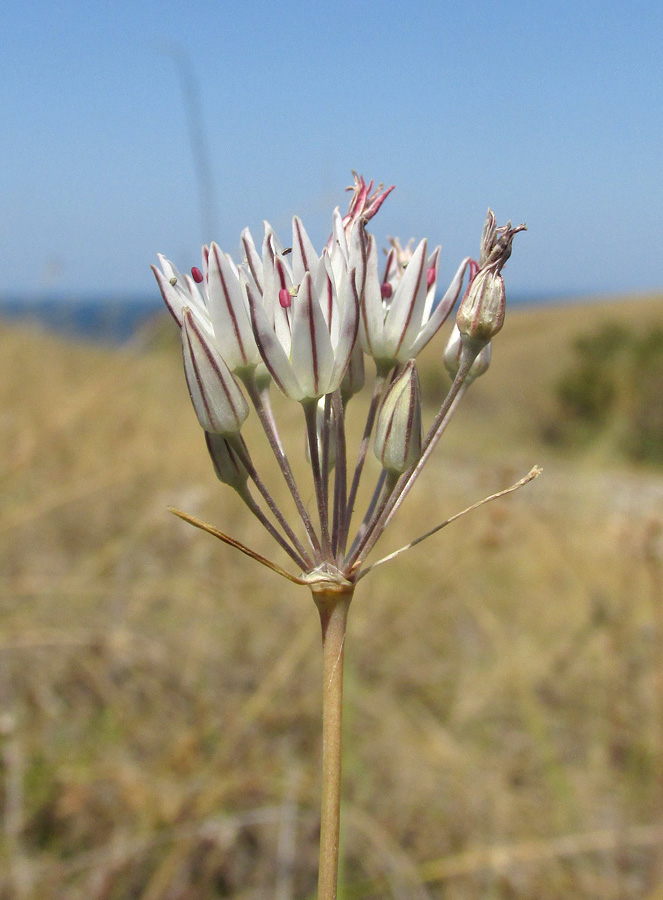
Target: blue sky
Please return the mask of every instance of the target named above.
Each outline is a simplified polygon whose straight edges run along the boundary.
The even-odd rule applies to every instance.
[[[662,289],[663,255],[659,231],[663,201],[663,6],[656,2],[433,2],[247,2],[156,0],[34,2],[10,4],[3,14],[3,44],[0,59],[0,261],[3,293],[147,294],[155,290],[149,265],[161,251],[184,269],[198,262],[201,242],[213,238],[234,254],[245,224],[258,235],[265,217],[286,237],[293,212],[301,215],[316,245],[327,239],[332,208],[341,202],[352,169],[397,186],[372,229],[382,243],[389,233],[443,244],[442,272],[450,277],[463,255],[476,253],[486,208],[491,205],[499,220],[527,221],[529,232],[519,237],[505,273],[508,291],[531,296]],[[206,212],[214,226],[203,226],[196,170],[177,59],[183,53],[198,86],[214,189]]]

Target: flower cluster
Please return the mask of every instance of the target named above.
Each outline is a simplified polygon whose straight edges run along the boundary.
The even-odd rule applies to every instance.
[[[376,187],[355,174],[348,213],[334,210],[330,240],[318,255],[299,217],[293,218],[291,246],[285,248],[267,222],[260,252],[247,228],[242,234],[243,260],[238,264],[215,243],[203,248],[202,266],[182,275],[164,256],[153,270],[165,302],[180,329],[186,382],[218,478],[234,488],[304,574],[296,581],[353,584],[367,569],[361,566],[431,453],[468,385],[489,366],[491,339],[503,325],[504,287],[501,271],[510,254],[514,236],[526,226],[498,228],[490,210],[483,231],[479,260],[463,259],[445,293],[438,299],[440,247],[429,252],[426,240],[404,247],[394,238],[381,267],[376,240],[366,229],[393,188]],[[420,394],[415,358],[441,328],[466,286],[454,328],[443,359],[453,379],[451,387],[427,433],[423,434]],[[302,406],[307,434],[306,456],[311,468],[317,503],[317,525],[312,521],[287,457],[272,410],[270,395],[272,386]],[[241,432],[253,405],[297,507],[304,533],[298,535],[271,495],[255,467]],[[365,358],[374,360],[375,375],[363,438],[351,479],[346,461],[345,418],[348,401],[365,387]],[[383,468],[364,518],[350,541],[353,513],[367,452],[374,434],[374,452]],[[246,547],[186,515],[193,522],[249,553]]]

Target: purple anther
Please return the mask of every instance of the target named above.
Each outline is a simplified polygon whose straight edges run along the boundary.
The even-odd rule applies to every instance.
[[[285,288],[280,288],[278,296],[281,307],[285,309],[290,308],[292,302],[292,298],[289,290]]]
[[[382,298],[387,300],[392,297],[393,290],[392,285],[388,282],[383,282],[380,289]]]
[[[198,284],[203,283],[203,275],[199,268],[195,266],[191,268],[191,274],[194,281]]]

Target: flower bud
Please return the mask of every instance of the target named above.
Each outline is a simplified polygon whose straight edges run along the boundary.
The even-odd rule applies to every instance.
[[[351,355],[342,381],[340,387],[342,401],[344,405],[356,394],[360,392],[363,388],[365,383],[365,373],[363,357],[363,352],[358,340],[354,347]]]
[[[459,371],[462,348],[462,341],[460,332],[456,324],[453,329],[444,352],[444,365],[453,381]],[[487,370],[490,364],[492,352],[492,345],[489,341],[475,358],[463,384],[468,385]]]
[[[218,434],[205,432],[205,438],[208,450],[218,479],[239,492],[242,493],[247,483],[248,473],[235,450],[231,447],[226,438]]]
[[[249,408],[239,386],[228,368],[211,336],[202,329],[189,309],[184,307],[182,318],[182,343],[185,373],[191,399],[200,424],[206,432],[218,434],[235,434],[239,432],[249,413]]]
[[[419,381],[414,360],[409,360],[392,381],[385,394],[378,414],[374,447],[376,456],[387,471],[399,474],[407,470],[419,460],[422,450],[422,431],[421,408]]]

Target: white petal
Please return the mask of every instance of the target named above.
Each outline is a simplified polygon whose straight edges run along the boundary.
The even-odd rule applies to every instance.
[[[298,284],[303,280],[305,272],[309,271],[315,281],[320,263],[317,253],[299,218],[294,216],[292,226],[292,271],[293,281]]]
[[[182,326],[182,309],[184,305],[181,295],[169,281],[169,277],[177,277],[164,275],[164,273],[153,264],[151,267],[156,279],[164,301],[168,309],[175,320],[180,327]]]
[[[314,289],[319,300],[332,341],[332,345],[335,345],[338,333],[339,317],[338,299],[336,289],[336,282],[328,254],[324,251],[316,277],[313,280]]]
[[[263,262],[264,260],[264,252],[265,242],[270,242],[274,253],[282,256],[284,248],[276,233],[270,224],[265,219],[263,223],[265,235],[263,246]]]
[[[212,322],[217,343],[226,362],[232,371],[249,365],[258,361],[258,353],[251,326],[247,302],[237,278],[225,255],[214,242],[210,247],[208,293],[210,318]]]
[[[189,310],[185,309],[183,315],[182,340],[185,373],[192,402],[201,426],[207,431],[219,434],[231,434],[238,433],[249,412],[247,403],[237,383],[230,372],[221,355],[219,350],[199,328]]]
[[[273,290],[276,294],[271,299],[272,318],[274,331],[285,352],[286,356],[290,357],[292,322],[293,313],[292,306],[292,297],[294,293],[294,288],[291,276],[281,257],[276,257],[273,268]],[[290,297],[290,306],[284,307],[281,302],[280,295],[280,290],[287,290]]]
[[[263,273],[262,260],[256,249],[255,244],[249,229],[245,228],[242,232],[241,237],[242,243],[246,258],[246,262],[259,292],[263,294]]]
[[[421,324],[424,325],[429,320],[435,299],[439,266],[439,262],[441,247],[437,246],[429,258],[427,262],[426,279],[428,287],[427,288],[426,299]],[[428,286],[428,272],[432,269],[434,273],[434,277],[431,284]]]
[[[286,396],[299,401],[305,396],[301,388],[288,358],[269,321],[267,313],[262,304],[259,297],[253,291],[249,284],[243,281],[244,288],[248,299],[254,336],[261,356],[276,385]]]
[[[385,339],[392,358],[399,358],[399,354],[411,346],[418,335],[421,328],[427,289],[426,278],[426,239],[420,242],[414,253],[396,290],[385,323]]]
[[[213,339],[213,331],[207,310],[198,292],[192,293],[187,279],[180,274],[172,263],[161,255],[158,255],[163,272],[153,266],[152,267],[165,303],[179,326],[182,327],[183,308],[189,308],[199,326],[209,337]],[[175,279],[175,284],[171,284],[171,279]]]
[[[200,304],[199,299],[192,296],[185,278],[181,275],[172,262],[162,255],[157,254],[162,272],[154,266],[152,267],[164,300],[170,312],[181,327],[182,323],[182,310],[184,306],[196,306],[196,312],[204,311],[204,304]]]
[[[397,255],[395,247],[392,246],[387,255],[383,277],[382,279],[382,283],[388,283],[394,285],[398,274],[398,270]]]
[[[339,295],[342,299],[339,305],[341,314],[337,344],[334,348],[334,368],[328,389],[328,393],[335,390],[340,384],[344,376],[357,339],[359,320],[359,299],[353,269],[344,275],[340,288]]]
[[[409,349],[410,356],[414,357],[421,351],[436,333],[449,315],[461,291],[463,280],[470,258],[466,257],[462,262],[445,294],[433,311],[430,317]]]
[[[334,366],[334,355],[328,330],[318,299],[313,288],[310,273],[306,273],[301,283],[297,297],[293,301],[294,314],[292,332],[291,363],[303,392],[304,397],[318,398],[326,393]]]
[[[348,248],[340,211],[337,206],[333,213],[333,225],[332,234],[329,241],[329,254],[336,281],[339,283],[343,269],[348,269]]]
[[[376,242],[372,236],[368,236],[363,227],[357,225],[351,231],[348,250],[348,261],[347,268],[354,268],[356,273],[357,287],[359,296],[361,296],[366,276],[367,257],[370,252],[370,242]],[[376,272],[377,270],[377,248],[376,250]]]
[[[382,356],[385,344],[384,323],[385,316],[381,293],[378,273],[377,248],[375,239],[372,235],[369,240],[368,256],[366,260],[365,269],[366,274],[363,295],[360,299],[360,317],[359,336],[363,350],[369,355],[378,358]]]

